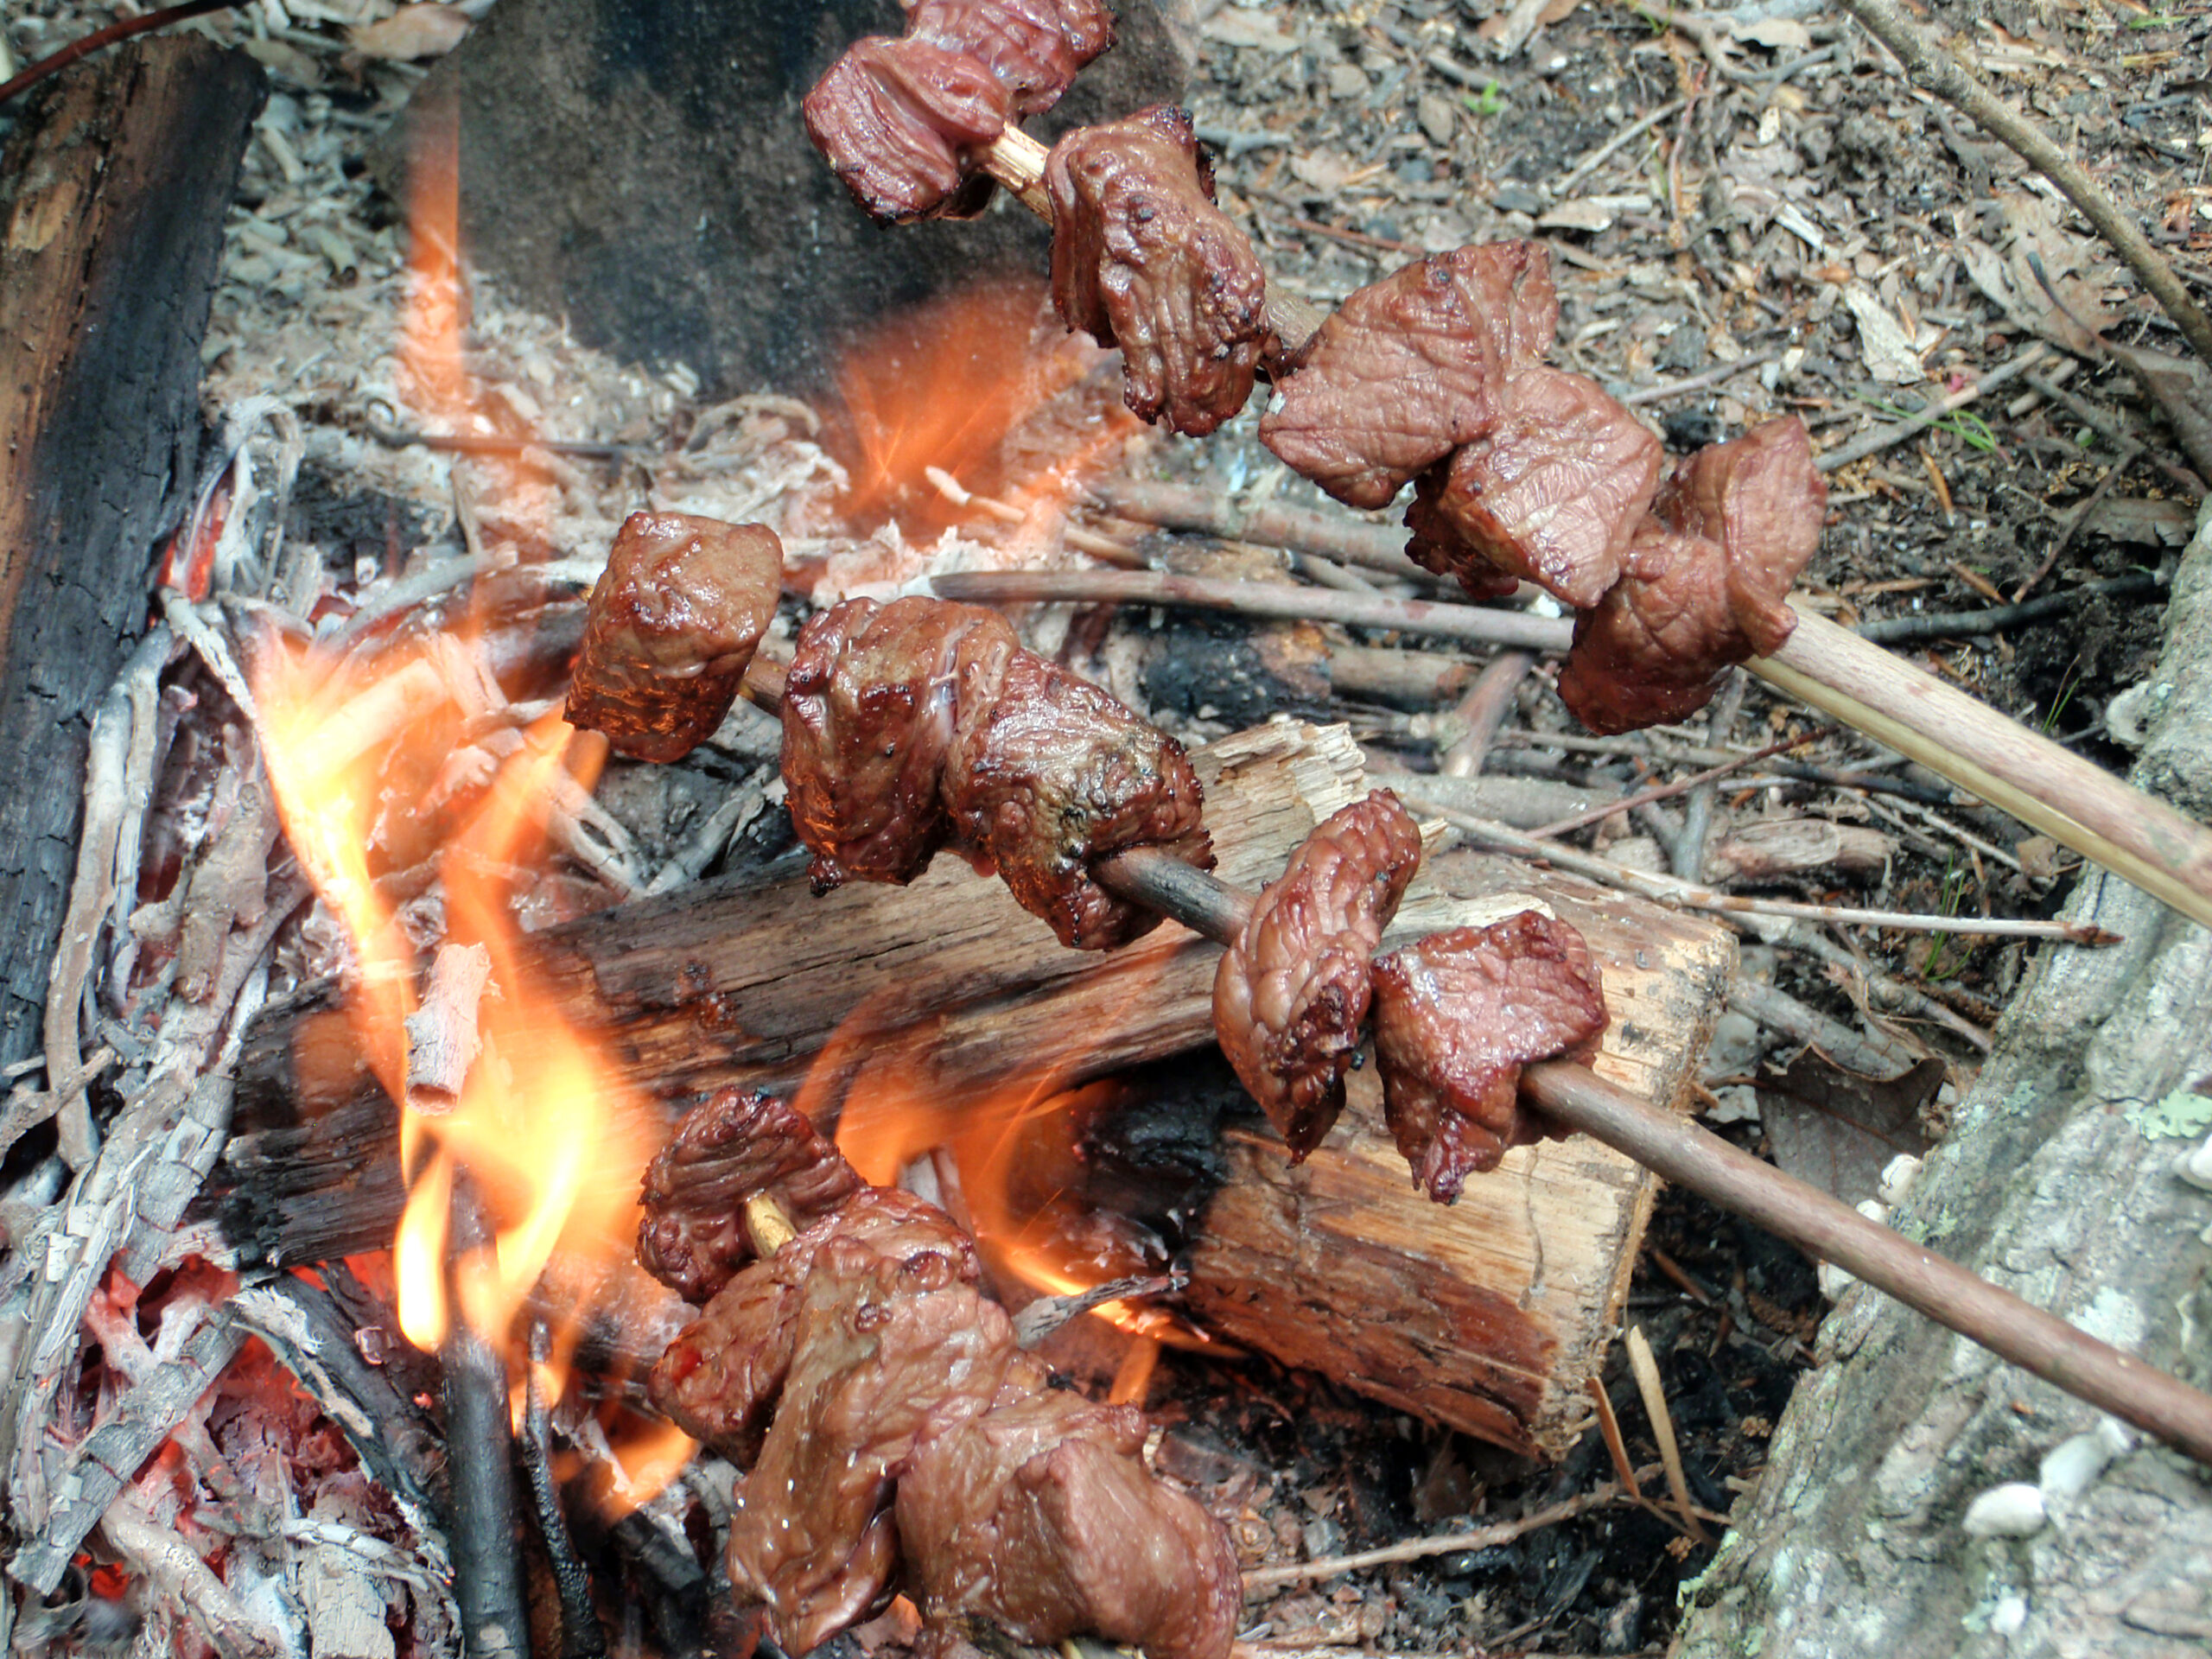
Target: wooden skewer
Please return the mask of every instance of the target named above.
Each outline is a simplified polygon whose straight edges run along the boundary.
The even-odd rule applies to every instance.
[[[1751,671],[1793,697],[1853,726],[2153,895],[2201,925],[2212,926],[2212,832],[2153,798],[1800,605],[1796,628],[1780,652],[1747,664]],[[1046,149],[1011,127],[982,153],[984,169],[1049,221],[1052,208],[1042,185]],[[1320,314],[1302,300],[1269,290],[1268,318],[1287,352],[1303,343],[1320,324]]]
[[[1694,1122],[1628,1094],[1580,1065],[1553,1060],[1524,1068],[1522,1090],[1526,1102],[1564,1128],[1589,1135],[1662,1176],[1748,1218],[2026,1370],[2212,1465],[2212,1398],[2075,1327],[1866,1217],[1831,1195],[1746,1154]],[[1226,946],[1249,916],[1254,897],[1160,849],[1137,847],[1096,860],[1091,873],[1106,889]],[[785,671],[757,655],[742,681],[747,699],[772,712],[780,709]],[[773,1249],[773,1217],[747,1215],[763,1251]]]
[[[2202,1462],[2212,1465],[2212,1398],[1876,1223],[1829,1194],[1757,1159],[1694,1122],[1628,1094],[1581,1065],[1551,1060],[1523,1069],[1524,1100],[1560,1126],[1587,1134],[1662,1176],[1758,1224],[2045,1381],[2143,1429]],[[1225,944],[1252,902],[1250,897],[1159,849],[1136,849],[1097,861],[1092,874],[1109,890]]]

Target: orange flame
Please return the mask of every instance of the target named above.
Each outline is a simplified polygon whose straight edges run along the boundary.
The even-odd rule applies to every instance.
[[[1066,335],[1044,309],[1042,288],[1035,283],[988,283],[934,299],[879,324],[846,352],[835,375],[853,461],[844,512],[855,521],[870,524],[892,515],[937,527],[952,521],[956,511],[925,479],[929,468],[938,467],[981,492],[999,486],[995,461],[1008,435],[1083,378],[1099,357],[1085,337]],[[1096,423],[1106,430],[1058,435],[1047,441],[1048,454],[1023,458],[1020,483],[1031,487],[1047,481],[1062,494],[1072,491],[1079,467],[1096,460],[1108,436],[1116,442],[1137,428],[1127,416]]]
[[[349,656],[274,645],[257,661],[254,686],[268,770],[288,836],[318,893],[345,929],[354,955],[349,1011],[358,1041],[387,1095],[401,1104],[400,1151],[410,1193],[392,1251],[402,1332],[420,1348],[435,1348],[457,1315],[508,1357],[512,1378],[530,1363],[512,1329],[550,1263],[562,1268],[556,1300],[576,1321],[632,1274],[638,1193],[658,1117],[563,1016],[558,997],[531,972],[511,903],[544,861],[552,814],[589,792],[606,753],[604,740],[569,728],[556,709],[484,751],[508,750],[479,794],[430,807],[421,798],[458,742],[463,712],[486,695],[467,636]],[[380,880],[414,862],[432,847],[448,940],[486,951],[491,983],[476,1012],[480,1049],[451,1112],[430,1116],[409,1105],[407,1020],[423,1012],[417,947]],[[419,412],[454,423],[474,419],[478,403],[464,365],[451,135],[415,158],[410,296],[399,356]],[[651,1497],[682,1465],[668,1440],[664,1453],[632,1465],[617,1496],[626,1508]],[[481,1248],[456,1249],[452,1220],[463,1204],[489,1235]],[[573,1331],[553,1337],[557,1363],[540,1376],[550,1399],[560,1394]]]

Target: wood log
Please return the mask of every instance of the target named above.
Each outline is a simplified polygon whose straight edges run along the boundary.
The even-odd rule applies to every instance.
[[[190,36],[136,41],[65,72],[32,101],[0,157],[0,777],[10,780],[0,804],[0,1065],[36,1052],[48,970],[71,880],[91,715],[145,620],[149,554],[167,509],[189,486],[199,437],[200,353],[221,250],[223,219],[264,81],[252,59]]]
[[[1100,1076],[1209,1045],[1216,947],[1173,924],[1109,957],[1066,951],[992,880],[946,857],[910,888],[855,886],[816,900],[800,882],[712,884],[537,935],[529,948],[569,1020],[600,1029],[623,1077],[671,1103],[728,1083],[790,1091],[820,1122],[860,1100],[944,1109],[1008,1090],[1033,1102]],[[1611,1337],[1653,1189],[1647,1173],[1606,1147],[1583,1141],[1521,1150],[1449,1210],[1415,1191],[1370,1102],[1358,1103],[1327,1147],[1294,1170],[1272,1134],[1232,1134],[1226,1179],[1196,1224],[1192,1306],[1239,1341],[1325,1371],[1407,1410],[1526,1452],[1557,1453],[1580,1432],[1592,1376]],[[289,1262],[386,1243],[400,1205],[391,1115],[356,1055],[346,1015],[326,997],[263,1015],[245,1042],[234,1140],[213,1186],[220,1224],[244,1258]],[[1390,935],[1394,943],[1495,911],[1499,890],[1533,893],[1586,931],[1602,960],[1615,1019],[1599,1071],[1650,1099],[1681,1104],[1733,964],[1732,937],[1706,923],[1498,861],[1453,854],[1416,879]],[[1364,791],[1357,750],[1344,730],[1281,723],[1239,734],[1194,753],[1224,879],[1253,888],[1272,878],[1315,823]]]
[[[1723,1550],[1699,1581],[1675,1650],[1688,1659],[1745,1654],[1845,1659],[2005,1652],[2155,1659],[2205,1652],[2212,1628],[2212,1474],[1862,1287],[1846,1294],[1821,1330],[1820,1354],[1777,1427],[1764,1476],[1738,1505]],[[1995,1032],[1994,1049],[1893,1223],[1981,1274],[2201,1388],[2206,1380],[2212,1196],[2178,1166],[2212,1126],[2212,954],[2207,933],[2113,876],[2086,872],[2065,912],[2125,936],[2112,950],[2048,947]],[[2161,709],[2133,780],[2197,816],[2212,810],[2212,512],[2176,575],[2165,647],[2154,675]],[[1967,1516],[1977,1497],[2003,1483],[2030,1484],[2043,1519],[2015,1504],[2013,1532],[1985,1536]]]

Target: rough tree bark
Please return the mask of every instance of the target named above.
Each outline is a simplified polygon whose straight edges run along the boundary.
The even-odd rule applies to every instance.
[[[2136,1446],[2077,1493],[2065,1481],[2041,1477],[2049,1521],[2026,1535],[1972,1536],[1962,1520],[1977,1496],[2005,1482],[2037,1483],[2042,1459],[2095,1423],[2095,1414],[1861,1287],[1840,1303],[1821,1335],[1825,1365],[1805,1380],[1781,1424],[1764,1478],[1745,1503],[1677,1642],[1677,1656],[2111,1656],[2115,1659],[2204,1654],[2212,1645],[2212,1472],[2158,1446]],[[2117,880],[2088,875],[2068,912],[2126,936],[2110,951],[2050,949],[2000,1027],[1996,1050],[1897,1221],[1980,1272],[2202,1388],[2212,1380],[2212,1195],[2179,1179],[2175,1159],[2203,1137],[2212,1091],[2212,936]],[[2208,513],[2177,577],[2154,694],[2162,709],[2135,779],[2201,818],[2212,811],[2212,513]]]
[[[71,880],[91,715],[145,620],[149,553],[175,489],[188,483],[198,439],[199,355],[220,255],[223,219],[251,124],[264,96],[262,73],[248,56],[184,37],[134,42],[62,74],[24,117],[0,160],[0,1066],[36,1052],[48,970]]]

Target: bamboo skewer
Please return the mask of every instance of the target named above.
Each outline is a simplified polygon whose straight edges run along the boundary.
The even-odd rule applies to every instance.
[[[1780,652],[1746,665],[1777,689],[1859,729],[2158,898],[2192,920],[2212,927],[2212,833],[2169,806],[1800,605],[1797,627]],[[1498,633],[1487,634],[1455,614],[1478,607],[1413,607],[1402,608],[1391,626],[1537,649],[1560,649],[1564,630],[1541,619],[1497,612]],[[1047,149],[1011,127],[981,155],[984,169],[1049,221],[1052,209],[1041,183]],[[1287,352],[1303,343],[1319,325],[1320,315],[1305,302],[1270,290],[1268,315]],[[1380,610],[1401,602],[1332,594],[1360,602],[1320,617],[1310,595],[1301,617],[1360,622],[1349,609]],[[1179,594],[1160,589],[1148,602],[1223,606],[1228,599],[1191,586]],[[1259,609],[1272,596],[1251,595],[1236,608],[1280,616],[1292,612]],[[1124,597],[1070,587],[1052,597]]]

